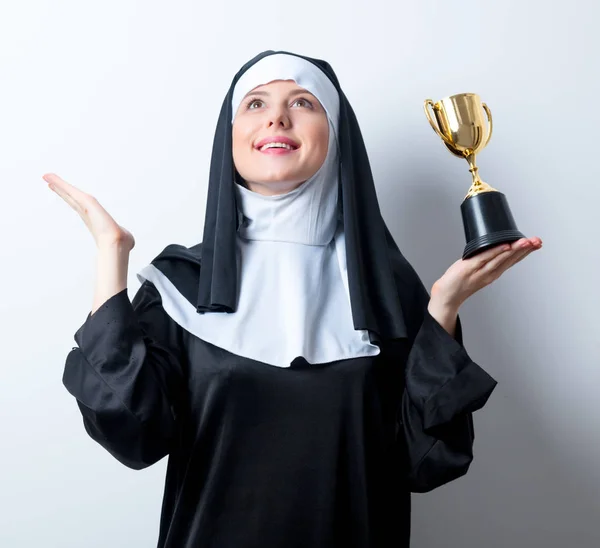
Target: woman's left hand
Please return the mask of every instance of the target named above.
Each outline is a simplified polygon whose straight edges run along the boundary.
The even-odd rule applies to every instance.
[[[456,310],[472,295],[497,279],[508,269],[523,259],[532,252],[542,247],[542,240],[538,237],[523,238],[510,244],[498,245],[468,259],[460,259],[451,265],[441,278],[434,283],[431,292],[431,298],[446,308]]]

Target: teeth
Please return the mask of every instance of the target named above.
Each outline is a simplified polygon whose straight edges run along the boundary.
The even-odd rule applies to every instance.
[[[269,148],[285,148],[289,150],[293,150],[293,147],[287,144],[283,143],[273,142],[274,143],[269,143],[260,148],[261,151],[265,150]]]

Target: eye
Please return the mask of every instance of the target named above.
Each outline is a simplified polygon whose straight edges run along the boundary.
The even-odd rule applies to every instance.
[[[305,106],[309,108],[311,108],[313,107],[312,102],[305,98],[298,98],[293,104],[302,103],[301,106]]]
[[[246,106],[247,109],[254,109],[253,105],[257,103],[263,103],[263,101],[259,99],[255,98],[252,98],[247,101]]]
[[[246,103],[246,110],[255,110],[260,106],[265,104],[261,99],[254,97],[249,99]],[[293,106],[299,104],[300,107],[309,108],[313,108],[312,102],[306,98],[298,98],[293,102]]]
[[[251,109],[255,108],[252,106],[256,103],[261,103],[263,102],[259,99],[250,99],[246,104],[246,108]]]

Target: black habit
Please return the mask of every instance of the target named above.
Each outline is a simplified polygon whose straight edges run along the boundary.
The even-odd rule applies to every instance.
[[[157,548],[405,548],[409,547],[411,494],[428,492],[466,474],[473,457],[474,430],[472,413],[484,406],[497,382],[470,358],[463,345],[460,318],[453,338],[427,311],[429,295],[416,272],[400,252],[381,217],[367,155],[356,118],[329,64],[305,57],[326,73],[340,94],[340,193],[347,252],[349,289],[355,328],[368,330],[381,354],[315,365],[300,357],[281,368],[240,356],[206,342],[182,328],[164,310],[158,289],[146,280],[130,302],[126,289],[108,299],[75,333],[76,346],[68,355],[62,381],[76,399],[87,433],[125,466],[142,470],[168,455],[168,464]],[[235,313],[237,286],[235,240],[239,222],[233,189],[235,170],[231,156],[231,92],[239,76],[260,58],[277,52],[266,51],[247,63],[235,77],[221,111],[214,142],[203,243],[190,247],[171,244],[151,262],[201,314]]]

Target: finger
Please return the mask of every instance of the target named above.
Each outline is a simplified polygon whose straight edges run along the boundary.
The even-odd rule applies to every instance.
[[[63,194],[67,194],[80,203],[88,195],[84,192],[66,181],[57,175],[53,173],[48,173],[43,176],[43,178],[46,182],[56,188],[62,189]]]
[[[79,203],[71,196],[68,193],[61,185],[56,185],[53,183],[48,184],[52,190],[57,194],[74,209],[81,215],[83,215],[83,209]]]
[[[482,267],[477,270],[477,274],[487,274],[494,271],[507,261],[517,253],[520,251],[513,250],[510,246],[506,250],[498,254],[493,258],[486,262]]]
[[[43,176],[51,188],[56,192],[86,220],[89,212],[105,212],[104,208],[100,204],[95,197],[66,182],[55,174],[47,174]]]
[[[481,269],[486,263],[505,252],[511,249],[510,245],[506,244],[498,245],[479,253],[470,259],[466,259],[471,262],[474,271]]]
[[[72,207],[81,218],[88,229],[93,235],[93,230],[92,223],[90,219],[86,209],[80,204],[65,192],[61,187],[57,186],[53,186],[53,190],[66,202]]]
[[[536,245],[536,240],[532,238],[523,238],[519,240],[518,240],[512,244],[512,248],[517,250],[526,249],[532,247]]]
[[[529,249],[524,249],[517,251],[512,251],[507,254],[507,258],[498,264],[497,264],[495,268],[487,270],[487,267],[481,270],[482,276],[489,280],[488,281],[497,279],[505,272],[533,251],[533,247]]]
[[[510,259],[507,262],[505,271],[506,270],[507,270],[516,264],[521,261],[531,253],[537,249],[535,248],[531,248],[521,252],[514,257]]]
[[[69,205],[75,210],[84,222],[88,228],[88,229],[92,230],[92,222],[89,215],[89,205],[90,201],[95,199],[89,195],[82,203],[75,199],[70,195],[61,187],[52,185],[55,192]]]
[[[503,273],[530,253],[536,249],[529,244],[526,248],[511,249],[501,254],[490,261],[475,273],[476,277],[485,279],[487,284],[500,277]]]
[[[541,247],[543,242],[542,242],[541,238],[537,237],[533,237],[529,238],[521,239],[513,243],[513,248],[523,249],[523,245],[527,246],[532,246],[537,249]]]
[[[525,237],[509,243],[510,246],[513,251],[517,251],[522,249],[527,246],[528,246],[532,245],[528,238]]]
[[[515,241],[496,246],[488,251],[496,251],[496,254],[491,255],[486,261],[487,251],[480,254],[481,260],[476,270],[480,270],[484,268],[488,262],[493,260],[498,257],[502,257],[501,263],[509,257],[503,254],[507,251],[511,253],[515,253],[525,249],[527,249],[534,245],[528,238],[521,238]]]

